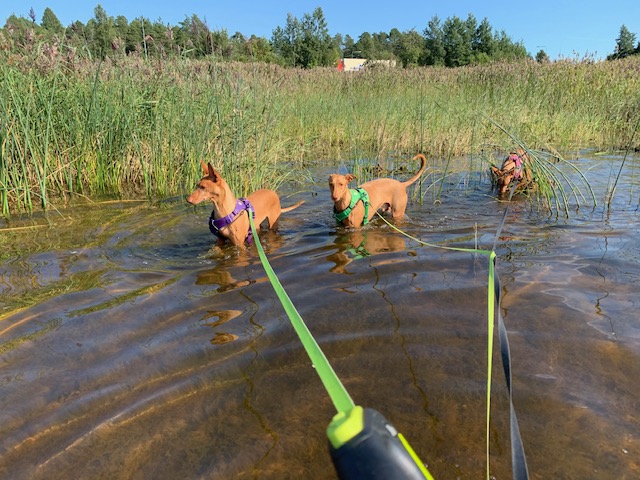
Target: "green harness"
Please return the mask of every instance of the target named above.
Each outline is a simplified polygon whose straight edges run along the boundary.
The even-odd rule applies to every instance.
[[[365,226],[368,222],[368,213],[370,204],[369,199],[368,193],[362,188],[358,187],[354,189],[350,189],[351,195],[351,200],[350,204],[346,209],[341,212],[337,212],[335,205],[333,212],[334,217],[339,225],[345,219],[349,216],[353,209],[359,201],[362,201],[365,209],[363,223]]]

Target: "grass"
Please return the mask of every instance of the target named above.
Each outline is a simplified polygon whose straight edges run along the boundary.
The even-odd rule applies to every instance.
[[[187,193],[199,178],[201,158],[221,170],[238,196],[260,187],[278,188],[293,171],[302,170],[308,161],[383,163],[396,156],[408,156],[423,152],[440,167],[431,170],[441,182],[451,174],[452,159],[467,156],[483,158],[490,153],[512,150],[516,138],[538,152],[574,151],[585,148],[607,149],[640,148],[640,140],[632,135],[640,117],[640,59],[632,58],[614,62],[570,61],[541,64],[530,62],[458,68],[377,69],[351,74],[328,69],[296,70],[269,65],[180,60],[157,62],[130,56],[97,64],[84,60],[28,58],[0,54],[0,114],[0,202],[5,218],[15,212],[54,207],[78,196],[158,199]],[[561,204],[579,188],[578,181],[563,195],[549,198]],[[425,187],[438,199],[439,184]],[[471,164],[472,169],[486,169],[486,161]]]

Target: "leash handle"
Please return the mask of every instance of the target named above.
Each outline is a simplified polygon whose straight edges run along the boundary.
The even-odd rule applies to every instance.
[[[402,479],[411,480],[433,480],[433,478],[406,440],[379,412],[373,409],[357,406],[347,413],[339,413],[334,417],[327,430],[330,454],[340,480],[366,479],[375,480]]]

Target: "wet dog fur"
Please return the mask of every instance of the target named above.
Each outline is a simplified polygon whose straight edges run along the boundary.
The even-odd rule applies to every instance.
[[[521,192],[533,186],[533,179],[529,165],[530,159],[529,155],[522,149],[520,148],[510,153],[499,168],[492,164],[490,168],[494,185],[496,186],[500,195],[504,195],[513,181],[516,181],[515,192]]]

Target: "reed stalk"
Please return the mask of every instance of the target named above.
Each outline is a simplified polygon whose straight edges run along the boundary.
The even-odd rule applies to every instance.
[[[609,149],[640,147],[631,127],[640,120],[640,59],[631,58],[615,62],[566,61],[543,64],[529,62],[458,68],[373,69],[351,74],[330,69],[297,70],[265,64],[221,63],[211,60],[148,60],[134,56],[95,63],[66,52],[55,58],[0,56],[0,85],[5,93],[0,99],[0,199],[2,214],[50,207],[78,196],[158,199],[188,193],[200,176],[200,160],[210,161],[225,173],[239,196],[257,188],[279,186],[290,179],[292,171],[303,171],[308,161],[386,163],[422,152],[434,163],[429,177],[441,187],[459,158],[483,158],[488,150],[509,151],[516,137],[532,151],[574,151],[584,148]],[[589,197],[581,180],[563,192],[549,192],[548,200],[564,210],[577,189]],[[440,190],[420,182],[418,198],[431,191],[437,201]],[[464,163],[473,173],[487,168],[486,162]],[[557,170],[540,166],[541,173],[561,175]]]

